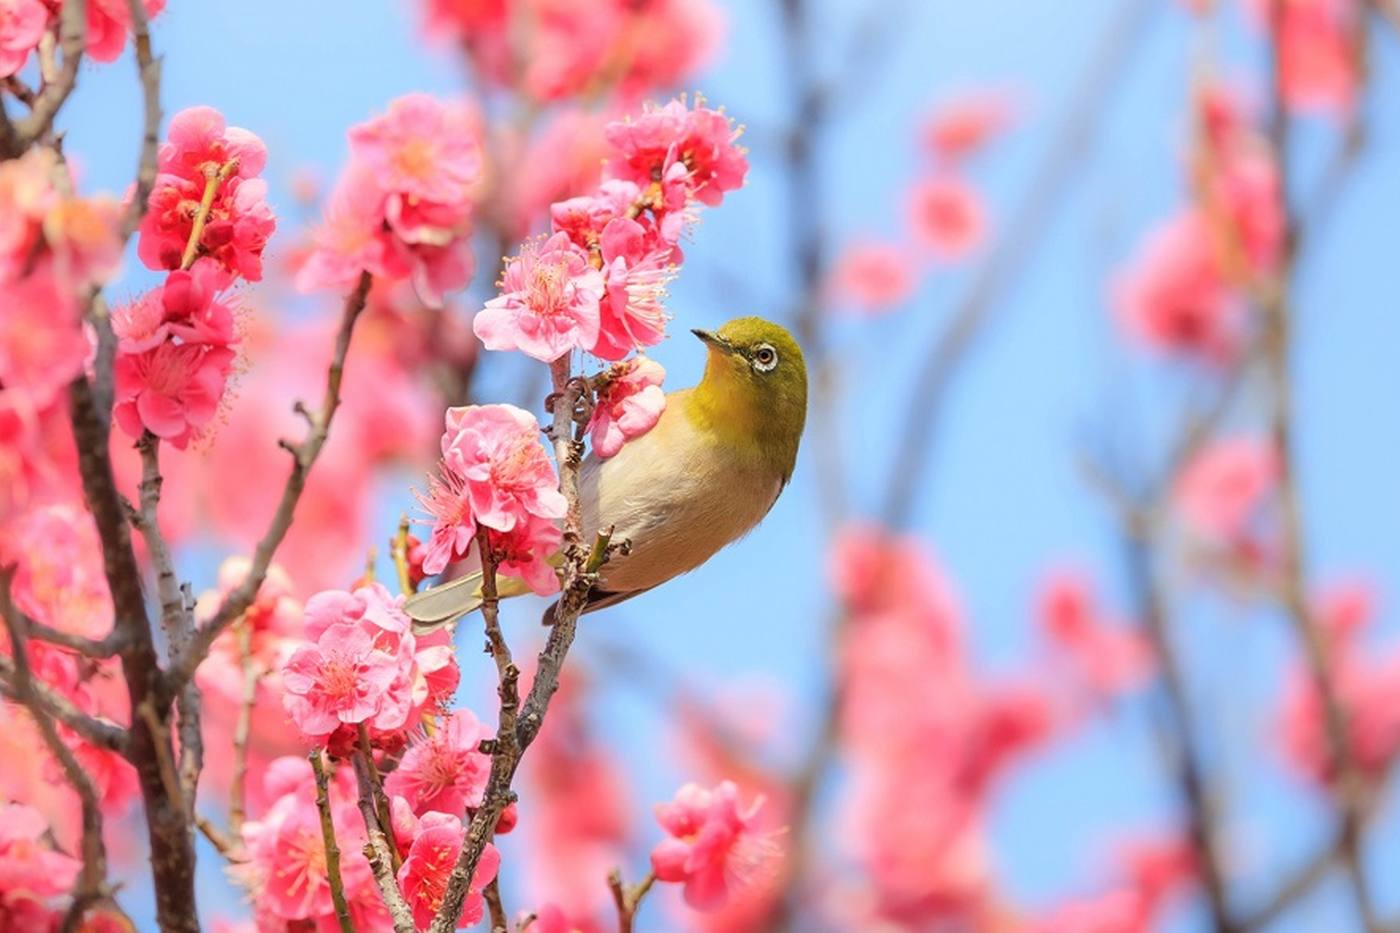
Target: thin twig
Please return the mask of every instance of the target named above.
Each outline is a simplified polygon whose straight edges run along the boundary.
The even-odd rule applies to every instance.
[[[274,555],[291,527],[297,506],[312,468],[326,441],[331,422],[340,403],[340,387],[354,326],[366,303],[371,282],[371,275],[365,271],[346,300],[332,360],[327,372],[326,390],[321,406],[304,440],[299,445],[288,445],[292,456],[292,466],[270,525],[257,545],[248,571],[243,580],[228,593],[212,618],[196,630],[188,646],[173,661],[166,681],[168,690],[177,690],[193,676],[194,671],[207,654],[215,639],[250,606],[263,582]]]
[[[389,801],[383,789],[382,778],[373,756],[373,750],[366,723],[362,721],[358,725],[358,740],[357,753],[363,764],[375,805],[380,826],[386,834],[392,833],[392,819]],[[396,845],[389,848],[391,866],[396,874],[401,866],[400,856]]]
[[[404,899],[393,870],[391,853],[396,848],[380,825],[370,776],[361,756],[351,755],[359,789],[358,804],[369,839],[364,850],[384,903],[389,912],[395,933],[417,933],[412,912]]]
[[[122,643],[121,637],[115,629],[102,639],[92,639],[66,632],[30,619],[25,622],[31,639],[47,642],[73,651],[88,658],[102,660],[112,657],[120,651]]]
[[[639,883],[629,888],[625,885],[619,869],[613,869],[608,875],[608,884],[618,915],[618,933],[633,933],[635,924],[636,915],[641,902],[652,887],[656,880],[654,872],[649,871]]]
[[[195,821],[196,827],[200,832],[227,861],[236,863],[244,860],[239,848],[239,843],[215,825],[206,817],[201,814],[196,814]]]
[[[329,887],[337,919],[342,933],[354,933],[344,890],[340,867],[340,852],[334,827],[329,799],[328,780],[320,749],[316,748],[310,753],[309,758],[314,773],[316,785],[316,802],[320,819]]]
[[[182,257],[180,266],[181,270],[188,270],[193,264],[200,253],[202,236],[219,188],[237,169],[238,161],[233,158],[217,169],[212,165],[205,166],[205,185],[200,203],[193,217],[191,229]]]
[[[490,919],[490,927],[491,933],[509,933],[508,915],[503,903],[500,890],[499,876],[491,881],[483,890],[483,897],[487,905]]]
[[[94,746],[124,754],[128,737],[127,730],[83,712],[70,701],[41,681],[32,681],[30,688],[34,700],[51,716],[57,719]],[[16,666],[11,659],[0,656],[0,695],[19,701],[19,691]]]
[[[148,19],[143,0],[127,0],[138,78],[142,88],[143,110],[142,138],[137,163],[134,192],[123,223],[121,241],[125,244],[138,227],[148,207],[148,200],[157,175],[159,136],[162,115],[160,101],[161,62],[154,56],[150,39]]]
[[[403,594],[410,595],[415,592],[409,564],[408,545],[410,523],[407,513],[401,517],[391,548],[391,554],[395,568],[400,589]]]
[[[259,672],[253,664],[251,623],[245,615],[236,626],[242,682],[242,694],[233,739],[233,764],[229,803],[229,819],[230,829],[236,836],[241,833],[246,814],[245,800],[248,763],[248,748],[250,739],[252,715],[256,703]]]

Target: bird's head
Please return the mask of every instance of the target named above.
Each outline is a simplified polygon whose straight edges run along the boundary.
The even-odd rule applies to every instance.
[[[787,477],[791,472],[805,422],[807,386],[805,361],[799,344],[785,328],[759,317],[734,318],[715,331],[693,330],[707,346],[709,354],[704,377],[691,396],[699,416],[714,430],[738,443],[755,447]]]

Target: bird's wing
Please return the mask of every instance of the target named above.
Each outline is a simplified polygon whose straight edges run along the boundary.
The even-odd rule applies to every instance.
[[[648,587],[624,592],[611,592],[595,590],[591,590],[581,614],[585,614],[609,607],[625,601],[649,591],[655,587]],[[558,603],[557,602],[550,605],[546,610],[541,620],[543,625],[548,626],[555,624],[555,615]]]

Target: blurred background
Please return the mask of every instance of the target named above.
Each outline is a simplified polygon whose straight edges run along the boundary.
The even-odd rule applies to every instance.
[[[489,143],[490,185],[478,218],[475,280],[440,313],[382,293],[350,355],[344,441],[333,440],[280,560],[300,597],[354,580],[372,548],[388,580],[387,543],[432,464],[443,407],[468,401],[513,401],[543,415],[544,367],[476,350],[469,319],[491,293],[500,257],[546,224],[547,204],[596,184],[603,118],[695,91],[743,125],[749,181],[695,227],[669,301],[673,336],[652,351],[675,389],[698,379],[704,355],[687,330],[754,313],[792,325],[814,372],[809,427],[792,485],[760,528],[697,572],[582,623],[569,683],[521,782],[521,827],[504,840],[503,892],[512,910],[556,904],[581,928],[611,927],[607,869],[638,877],[660,832],[649,811],[684,782],[732,778],[764,804],[786,858],[721,915],[694,914],[667,890],[645,906],[641,929],[1365,930],[1400,922],[1400,837],[1388,774],[1400,741],[1400,643],[1392,609],[1400,575],[1400,456],[1396,220],[1400,207],[1400,18],[1386,0],[1283,0],[1273,48],[1268,0],[990,0],[984,3],[775,0],[670,3],[584,79],[549,67],[588,43],[589,4],[535,3],[545,39],[526,31],[522,72],[493,75],[473,22],[489,2],[173,2],[153,23],[167,113],[206,103],[265,139],[277,234],[267,249],[268,279],[239,294],[247,362],[219,432],[169,464],[165,520],[182,529],[178,565],[198,590],[214,588],[220,562],[257,536],[276,492],[234,482],[250,470],[280,477],[291,399],[314,391],[339,306],[294,293],[289,281],[347,153],[346,131],[410,90],[476,101]],[[87,66],[60,122],[85,190],[125,190],[139,138],[139,97],[128,54],[114,66]],[[496,677],[471,621],[460,630],[462,702],[492,720]],[[217,854],[200,850],[205,921],[246,915]],[[1322,671],[1343,711],[1350,752],[1338,767],[1304,636],[1328,646]],[[541,640],[538,600],[503,609],[517,657]],[[149,897],[131,860],[122,903],[150,929]],[[131,261],[112,302],[156,282]]]

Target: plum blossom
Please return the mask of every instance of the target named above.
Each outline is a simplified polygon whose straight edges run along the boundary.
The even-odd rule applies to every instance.
[[[651,853],[652,868],[659,881],[683,883],[685,902],[696,909],[713,910],[723,905],[735,886],[767,884],[772,865],[780,850],[771,834],[756,829],[757,815],[763,801],[758,798],[746,806],[741,805],[737,785],[726,780],[712,789],[689,783],[680,788],[673,801],[656,806],[656,818],[670,837],[659,843]]]
[[[483,166],[477,117],[466,105],[445,103],[425,94],[411,94],[391,102],[387,113],[350,129],[352,158],[332,195],[324,224],[315,232],[313,246],[297,275],[297,287],[304,291],[350,285],[365,271],[385,281],[410,281],[422,302],[440,307],[447,293],[464,287],[473,270],[470,237],[474,202]]]
[[[77,306],[71,295],[59,287],[57,278],[49,263],[43,263],[18,281],[0,284],[0,384],[8,390],[23,389],[41,406],[46,405],[67,383],[80,374],[90,351],[90,345],[79,320]]]
[[[923,134],[925,146],[936,159],[946,163],[952,163],[973,155],[1007,127],[1012,117],[1012,105],[1006,94],[995,90],[980,89],[962,92],[941,102],[925,123]]]
[[[211,256],[223,274],[221,285],[239,277],[254,282],[262,278],[262,253],[275,228],[275,217],[266,203],[267,183],[258,177],[266,163],[266,148],[260,139],[245,129],[227,126],[224,116],[212,107],[198,106],[181,111],[173,117],[158,155],[158,173],[139,232],[138,256],[147,267],[156,270],[179,270],[207,185],[214,184],[214,194],[195,254]]]
[[[506,265],[499,295],[489,301],[473,320],[473,330],[489,350],[519,350],[543,362],[551,362],[575,349],[590,350],[598,340],[600,325],[600,302],[606,289],[603,275],[589,263],[588,254],[572,242],[567,235],[558,232],[543,242],[527,241],[520,254]]]
[[[1134,257],[1111,284],[1111,301],[1123,328],[1141,344],[1160,351],[1192,355],[1210,362],[1227,362],[1236,356],[1242,333],[1244,306],[1226,279],[1215,247],[1210,226],[1203,214],[1190,209],[1166,221],[1150,232]]]
[[[1278,458],[1271,446],[1262,438],[1247,435],[1228,438],[1217,442],[1198,453],[1183,469],[1173,491],[1173,503],[1178,513],[1189,528],[1205,540],[1216,543],[1237,541],[1246,534],[1250,522],[1272,492],[1277,481]]]
[[[635,120],[616,121],[605,126],[605,137],[618,156],[609,159],[607,169],[610,177],[626,179],[645,189],[653,185],[660,186],[667,206],[674,209],[693,199],[710,206],[720,205],[724,194],[742,187],[748,170],[748,163],[743,149],[735,143],[739,134],[722,112],[704,107],[701,100],[692,108],[678,98],[659,108],[648,109]],[[672,198],[679,193],[680,204]]]
[[[48,24],[49,12],[43,0],[0,0],[0,77],[7,77],[15,74],[22,69],[29,55],[37,46]]]
[[[490,532],[491,547],[497,556],[499,573],[521,579],[535,594],[545,596],[555,594],[559,589],[558,576],[550,558],[557,553],[562,540],[562,533],[556,520],[525,514],[509,532]]]
[[[567,509],[553,467],[540,440],[540,427],[532,414],[508,404],[496,404],[448,408],[441,447],[445,467],[460,477],[476,521],[498,531],[511,531],[527,514],[549,520],[562,520]]]
[[[360,627],[348,622],[339,622],[327,628],[314,645],[303,645],[288,660],[282,671],[288,713],[301,731],[310,737],[327,736],[342,724],[359,724],[387,712],[388,723],[379,725],[392,728],[403,724],[397,706],[384,704],[384,695],[397,678],[398,668],[395,656],[375,648],[372,637]]]
[[[29,510],[10,527],[9,541],[0,543],[0,563],[15,565],[10,592],[16,605],[29,616],[60,630],[85,637],[101,638],[109,632],[112,624],[110,599],[105,576],[102,571],[100,543],[89,513],[69,503],[57,503]]]
[[[1304,113],[1320,113],[1343,117],[1352,112],[1362,77],[1363,62],[1359,60],[1353,18],[1366,15],[1352,0],[1283,0],[1279,3],[1276,23],[1273,0],[1248,0],[1245,6],[1253,22],[1277,44],[1283,100],[1290,109]]]
[[[837,258],[829,280],[830,293],[835,301],[871,314],[889,311],[908,298],[915,287],[915,262],[904,247],[893,243],[870,241],[860,241],[848,245]]]
[[[429,926],[441,905],[445,894],[448,878],[458,857],[465,835],[460,818],[452,815],[434,811],[424,815],[397,876],[405,898],[412,909],[415,923],[421,928]],[[471,879],[456,928],[463,928],[479,922],[484,914],[485,902],[480,892],[495,878],[500,866],[500,854],[494,845],[487,843],[480,856],[475,872]]]
[[[979,194],[960,175],[944,172],[917,182],[909,194],[908,208],[911,228],[916,241],[942,262],[955,262],[964,259],[981,245],[987,234],[986,210]]]
[[[660,418],[666,407],[666,397],[661,388],[666,373],[661,365],[645,357],[638,356],[614,366],[604,374],[588,427],[593,450],[600,458],[609,458],[617,454],[625,443],[650,431]]]
[[[60,192],[55,182],[66,171],[51,148],[32,148],[18,158],[0,163],[0,282],[35,276],[41,268],[51,268],[56,279],[75,292],[83,285],[103,283],[117,271],[122,247],[118,235],[123,210],[115,200],[107,197],[88,198]]]
[[[87,28],[86,51],[95,61],[108,62],[116,60],[124,47],[132,26],[131,14],[128,0],[90,0],[87,4]],[[147,19],[152,19],[164,10],[166,0],[142,0]]]
[[[118,354],[114,366],[115,399],[113,418],[130,437],[139,438],[146,430],[183,450],[192,439],[211,424],[219,409],[235,353],[226,347],[166,342],[144,352]]]
[[[1153,672],[1153,656],[1148,643],[1141,634],[1123,626],[1109,624],[1096,602],[1090,582],[1080,574],[1070,570],[1057,570],[1042,585],[1037,602],[1037,621],[1054,646],[1064,654],[1075,673],[1096,697],[1109,698],[1143,687]]]
[[[54,849],[44,841],[49,829],[43,816],[32,807],[17,803],[0,803],[0,927],[7,929],[48,929],[51,921],[55,926],[60,916],[48,907],[49,899],[68,893],[77,879],[81,866],[79,860]]]
[[[385,781],[385,792],[405,800],[416,815],[423,816],[429,811],[458,814],[481,805],[490,768],[490,757],[478,749],[482,740],[492,737],[492,730],[477,720],[470,710],[459,709],[446,718],[439,729],[410,745],[396,769]]]
[[[225,300],[217,295],[221,275],[211,260],[203,259],[196,262],[191,270],[177,270],[170,273],[163,285],[114,310],[112,314],[112,325],[119,341],[118,350],[131,355],[148,351],[173,338],[178,338],[182,343],[227,347],[236,341],[233,311]]]

